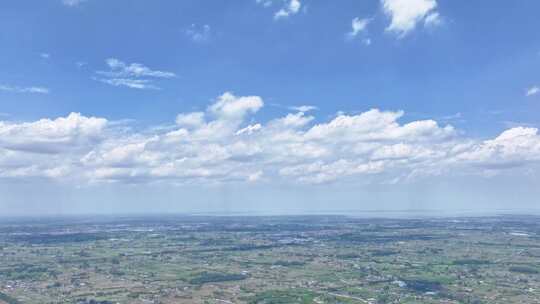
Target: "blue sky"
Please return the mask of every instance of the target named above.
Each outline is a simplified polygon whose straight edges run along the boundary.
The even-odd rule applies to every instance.
[[[0,203],[9,213],[42,212],[145,211],[156,207],[158,211],[214,210],[221,207],[233,210],[320,209],[344,208],[348,209],[415,208],[512,207],[517,192],[526,207],[536,206],[540,146],[538,131],[540,104],[540,44],[537,0],[516,2],[419,0],[320,1],[300,0],[181,1],[17,0],[0,3],[0,177]],[[153,196],[144,201],[134,189]],[[253,200],[260,196],[276,198],[281,205],[267,199]],[[96,199],[113,207],[97,206]],[[460,192],[464,184],[475,186]],[[426,194],[425,185],[435,189]],[[178,202],[179,195],[189,202]]]

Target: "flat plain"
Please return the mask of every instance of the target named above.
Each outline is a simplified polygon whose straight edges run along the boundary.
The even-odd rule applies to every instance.
[[[0,224],[0,303],[250,303],[532,303],[540,303],[540,217],[511,215],[479,217],[418,218],[414,219],[366,218],[346,216],[196,216],[165,215],[161,216],[77,217],[1,219]]]

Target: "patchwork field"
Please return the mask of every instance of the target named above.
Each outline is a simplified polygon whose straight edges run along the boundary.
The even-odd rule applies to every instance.
[[[222,217],[198,216],[158,216],[152,217],[83,217],[36,219],[2,219],[0,227],[0,303],[284,303],[540,303],[540,216],[513,216],[422,219],[370,219],[340,216]]]

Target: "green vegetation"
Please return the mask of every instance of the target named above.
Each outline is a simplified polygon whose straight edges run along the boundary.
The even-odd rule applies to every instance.
[[[486,260],[476,259],[461,259],[453,261],[454,266],[455,265],[485,265],[490,263],[490,262]]]
[[[333,216],[248,217],[167,216],[77,220],[66,218],[36,223],[16,221],[0,223],[0,303],[40,304],[45,303],[107,304],[112,303],[263,304],[267,303],[352,304],[406,303],[411,304],[504,304],[535,303],[540,296],[540,238],[536,234],[540,229],[540,217],[511,216],[487,218],[449,219],[368,219]],[[529,237],[514,237],[508,231],[526,231]]]
[[[439,280],[427,279],[405,279],[407,280],[403,280],[408,288],[417,292],[423,292],[421,293],[430,292],[437,292],[441,290],[443,285],[442,284]]]
[[[240,274],[233,274],[217,273],[207,272],[203,272],[198,274],[188,282],[191,284],[195,284],[198,285],[207,283],[218,282],[236,281],[243,280],[247,278],[247,276]]]
[[[399,251],[393,250],[383,249],[379,249],[381,250],[374,250],[370,253],[374,256],[382,257],[385,256],[389,256],[399,254]]]
[[[24,264],[20,264],[13,267],[15,268],[5,269],[2,274],[8,279],[13,280],[43,280],[50,277],[56,277],[59,273],[53,270],[50,270],[46,267],[35,265]]]
[[[273,265],[288,267],[298,266],[302,266],[306,264],[305,262],[297,261],[289,261],[279,260],[273,263]]]

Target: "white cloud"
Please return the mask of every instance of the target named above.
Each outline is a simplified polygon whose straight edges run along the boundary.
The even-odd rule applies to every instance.
[[[308,105],[303,105],[299,106],[295,106],[287,107],[291,110],[293,110],[301,112],[307,112],[315,110],[319,109],[317,108],[319,107]]]
[[[273,126],[277,126],[287,128],[303,127],[313,120],[315,118],[312,116],[305,116],[304,112],[299,112],[294,114],[290,113],[285,116],[286,117],[276,119],[270,122],[272,123],[269,123]]]
[[[200,43],[206,42],[210,39],[211,35],[211,29],[209,25],[207,24],[201,26],[195,25],[197,24],[192,24],[189,28],[184,31],[185,33],[192,41]]]
[[[536,128],[514,127],[503,132],[497,137],[493,139],[484,141],[471,146],[468,150],[464,151],[456,156],[456,160],[465,162],[491,169],[503,169],[523,166],[531,162],[540,161],[540,137]]]
[[[46,53],[40,53],[40,57],[44,59],[48,59],[50,58],[50,54]]]
[[[11,150],[18,150],[36,153],[55,153],[71,149],[75,149],[100,138],[107,124],[107,120],[102,118],[86,117],[78,113],[71,113],[66,118],[61,117],[54,120],[44,119],[29,123],[12,123],[0,121],[0,148]]]
[[[115,58],[110,58],[106,60],[106,62],[110,69],[109,71],[99,71],[96,73],[110,77],[143,77],[166,78],[172,78],[176,76],[175,73],[166,71],[152,70],[144,65],[139,63],[135,63],[127,64]]]
[[[17,93],[31,93],[42,94],[46,94],[50,93],[48,88],[35,86],[29,87],[24,87],[5,85],[0,85],[0,91],[12,92]]]
[[[350,39],[355,38],[358,34],[364,32],[367,28],[368,24],[370,23],[371,19],[367,18],[362,18],[364,19],[357,17],[352,20],[351,25],[352,28],[350,32],[347,33],[347,37],[352,38]]]
[[[526,91],[526,95],[527,97],[535,95],[539,93],[540,93],[540,87],[536,86],[534,86],[530,88]]]
[[[123,86],[136,89],[159,89],[159,87],[153,84],[155,79],[164,78],[166,79],[176,77],[176,73],[165,71],[153,70],[140,63],[135,63],[127,64],[115,58],[110,58],[105,61],[109,69],[108,71],[96,71],[97,74],[104,78],[93,78],[99,81],[115,86]]]
[[[262,128],[261,124],[256,124],[252,125],[249,125],[246,127],[237,131],[236,134],[237,135],[247,134],[250,135],[257,131],[258,131]]]
[[[436,11],[437,5],[436,0],[381,0],[384,13],[391,18],[391,24],[385,29],[388,31],[393,32],[402,37],[411,31],[414,30],[418,23],[422,21],[428,26],[436,25],[440,23],[440,14]]]
[[[449,125],[441,125],[433,120],[418,120],[401,123],[404,112],[373,109],[354,115],[341,114],[329,120],[314,123],[315,117],[298,110],[258,123],[254,115],[265,105],[260,96],[239,96],[226,92],[220,96],[203,112],[180,113],[176,118],[176,124],[168,128],[149,128],[140,132],[110,123],[104,118],[88,117],[74,112],[65,117],[27,122],[0,121],[0,177],[21,179],[35,177],[91,183],[108,182],[189,184],[263,182],[325,183],[345,180],[366,183],[393,183],[443,175],[487,175],[526,172],[534,164],[540,163],[540,136],[536,128],[516,127],[509,129],[492,139],[480,140],[466,137]]]
[[[398,112],[382,112],[377,109],[373,109],[355,116],[344,115],[340,115],[329,122],[316,125],[306,132],[305,137],[312,139],[331,139],[337,137],[342,140],[355,141],[369,140],[373,141],[384,140],[398,140],[401,138],[407,138],[410,140],[420,141],[425,138],[433,140],[437,138],[443,139],[454,135],[455,131],[451,126],[440,128],[435,121],[431,120],[414,121],[404,125],[400,125],[397,121],[404,113],[400,111]]]
[[[205,123],[204,118],[204,113],[202,112],[194,112],[190,113],[182,113],[177,115],[176,120],[176,124],[183,127],[198,127],[204,124]]]
[[[224,119],[242,119],[246,114],[250,113],[254,113],[258,111],[264,104],[261,98],[257,96],[237,97],[230,92],[226,92],[218,98],[216,102],[209,107],[209,111],[215,115],[219,118]]]
[[[289,16],[297,14],[300,10],[302,5],[300,1],[298,0],[287,0],[285,6],[275,13],[274,16],[275,19],[280,19],[289,17]]]
[[[152,81],[148,79],[143,79],[121,78],[109,78],[111,79],[103,78],[99,78],[98,80],[104,83],[109,84],[116,87],[127,87],[132,89],[149,90],[159,90],[160,88],[152,84]]]
[[[129,88],[138,89],[160,89],[160,88],[152,84],[152,81],[147,79],[142,79],[122,78],[98,78],[96,79],[102,82],[114,86],[124,86]]]

